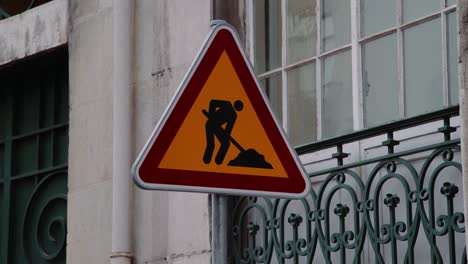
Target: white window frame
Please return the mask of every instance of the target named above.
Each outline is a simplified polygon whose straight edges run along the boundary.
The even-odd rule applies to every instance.
[[[287,59],[287,0],[281,0],[281,16],[282,50],[281,66],[271,70],[258,74],[258,78],[262,80],[277,74],[281,74],[282,80],[282,117],[284,130],[288,133],[288,83],[287,74],[289,70],[314,62],[316,66],[316,92],[317,140],[323,139],[322,130],[322,72],[323,59],[328,56],[349,50],[351,51],[352,69],[352,97],[353,119],[353,130],[360,130],[365,128],[364,118],[365,110],[362,78],[363,74],[362,67],[362,49],[364,44],[388,35],[396,33],[397,41],[398,71],[399,87],[398,91],[399,109],[399,118],[406,117],[403,48],[403,34],[404,30],[434,19],[441,18],[442,63],[443,107],[449,106],[449,100],[450,96],[448,70],[447,29],[447,16],[451,13],[456,11],[456,4],[446,6],[447,0],[440,0],[440,10],[411,21],[403,23],[403,0],[395,0],[397,8],[396,13],[397,25],[380,32],[361,37],[361,7],[360,0],[351,0],[351,43],[322,53],[321,28],[321,0],[316,0],[316,12],[315,17],[317,30],[316,35],[316,51],[314,56],[300,61],[288,64]],[[254,66],[255,50],[254,0],[247,0],[247,47]]]

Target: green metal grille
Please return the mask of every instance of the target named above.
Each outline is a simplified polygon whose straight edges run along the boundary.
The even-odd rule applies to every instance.
[[[231,253],[234,263],[466,263],[465,232],[463,208],[462,181],[459,139],[452,139],[456,129],[450,125],[451,117],[459,112],[457,107],[332,139],[298,148],[298,152],[305,153],[332,148],[337,152],[332,155],[338,165],[309,175],[313,181],[319,177],[309,195],[303,200],[291,200],[250,197],[239,197],[235,199],[231,217],[232,224],[230,229]],[[382,139],[382,145],[373,149],[380,154],[354,163],[345,164],[349,154],[343,152],[344,146],[357,141],[375,137]],[[401,136],[401,131],[426,122],[440,123],[440,128],[427,135],[421,146],[404,146],[417,140],[405,138],[394,139]]]
[[[0,71],[0,263],[65,263],[66,210],[68,144],[68,71],[66,55],[60,52],[32,61],[21,63]]]

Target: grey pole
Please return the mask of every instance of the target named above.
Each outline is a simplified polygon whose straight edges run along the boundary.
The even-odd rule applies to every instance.
[[[212,197],[212,264],[222,264],[227,263],[227,259],[228,235],[228,200],[229,196],[225,195],[213,194]],[[211,27],[219,25],[227,25],[228,23],[224,20],[217,19],[219,20],[211,20]]]
[[[211,202],[212,204],[212,264],[220,264],[227,263],[227,202],[228,196],[223,195],[213,194]]]
[[[227,206],[228,196],[224,195],[214,194],[212,196],[212,264],[222,264],[227,263],[227,218],[228,210]],[[211,27],[223,24],[227,24],[227,22],[223,20],[211,20]]]

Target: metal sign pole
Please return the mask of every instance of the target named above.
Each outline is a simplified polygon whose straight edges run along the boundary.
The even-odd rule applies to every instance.
[[[227,235],[227,215],[228,211],[227,204],[228,196],[224,195],[214,194],[213,193],[211,202],[212,204],[212,264],[220,264],[227,263],[227,244],[228,240]]]
[[[212,234],[212,263],[215,264],[221,263],[219,264],[227,263],[227,210],[228,212],[227,204],[228,196],[224,195],[214,194],[212,196],[212,221],[213,225]],[[211,20],[211,27],[221,24],[226,24],[225,20]]]

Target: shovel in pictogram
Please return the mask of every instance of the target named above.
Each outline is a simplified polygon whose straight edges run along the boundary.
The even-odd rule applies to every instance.
[[[228,162],[228,166],[248,167],[255,168],[260,168],[273,169],[272,165],[266,161],[264,155],[260,154],[256,150],[251,148],[247,149],[247,150],[240,145],[230,134],[224,133],[221,127],[216,127],[216,132],[222,135],[234,145],[240,152],[236,158]],[[210,120],[210,113],[203,108],[202,113]]]

